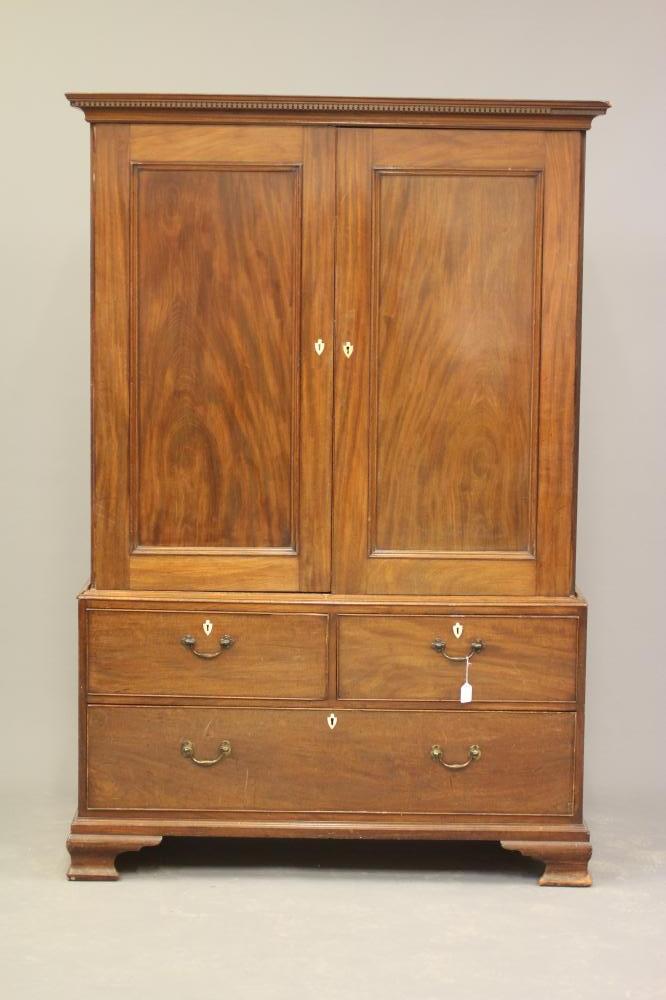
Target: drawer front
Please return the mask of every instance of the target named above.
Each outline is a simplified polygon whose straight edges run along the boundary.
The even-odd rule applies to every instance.
[[[328,616],[313,614],[275,614],[126,611],[90,610],[88,614],[88,693],[140,695],[321,699],[327,695],[327,644]],[[190,637],[195,644],[183,645],[183,637]],[[221,645],[225,637],[230,636],[231,645]],[[196,654],[214,654],[210,659]]]
[[[174,708],[95,705],[88,709],[88,806],[93,809],[232,811],[449,813],[470,814],[570,815],[572,811],[575,713],[569,712],[496,712],[335,710],[337,721],[332,730],[328,722],[329,709]],[[186,741],[197,760],[214,760],[225,740],[232,750],[214,766],[199,766],[181,752]],[[437,744],[446,763],[470,763],[462,769],[450,770],[430,754]],[[479,746],[481,757],[472,760],[469,747]]]
[[[439,616],[348,616],[338,618],[338,696],[342,699],[459,702],[461,685],[465,678],[465,662],[448,660],[431,646],[435,640],[444,640],[446,655],[464,658],[475,640],[480,639],[484,645],[470,660],[469,680],[472,685],[474,702],[567,702],[575,701],[578,633],[578,619],[574,617]],[[463,634],[457,638],[452,630],[462,624]]]

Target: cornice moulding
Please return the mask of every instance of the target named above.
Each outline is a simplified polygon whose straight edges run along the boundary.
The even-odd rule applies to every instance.
[[[334,124],[387,122],[391,123],[442,124],[459,121],[490,122],[518,119],[524,122],[523,127],[560,127],[587,128],[594,117],[607,111],[609,103],[601,101],[535,101],[390,98],[314,97],[299,96],[69,93],[67,97],[71,105],[82,110],[89,121],[136,122],[160,121],[169,118],[173,120],[226,120],[237,118],[298,121],[329,121]]]

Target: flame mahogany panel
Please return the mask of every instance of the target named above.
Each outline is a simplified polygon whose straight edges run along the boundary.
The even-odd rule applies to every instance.
[[[298,395],[297,369],[300,283],[300,185],[299,168],[228,166],[195,169],[191,166],[136,169],[137,295],[137,544],[150,546],[281,549],[295,550],[298,511]]]
[[[541,175],[385,170],[374,173],[374,340],[371,427],[371,552],[406,551],[446,552],[533,551],[534,475],[536,459],[533,414],[538,345],[535,341],[534,287],[540,251]]]

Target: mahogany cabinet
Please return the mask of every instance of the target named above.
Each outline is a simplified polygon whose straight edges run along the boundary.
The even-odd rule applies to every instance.
[[[69,842],[72,879],[115,879],[115,856],[171,836],[332,837],[494,840],[546,863],[542,885],[587,885],[590,844],[582,816],[585,602],[576,594],[574,576],[584,134],[606,103],[68,94],[92,125],[92,580],[80,599],[80,799]]]

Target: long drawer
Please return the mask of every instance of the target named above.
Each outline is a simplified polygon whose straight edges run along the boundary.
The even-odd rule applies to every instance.
[[[90,610],[88,614],[88,690],[90,694],[107,694],[320,699],[326,696],[328,616],[319,614],[236,613]]]
[[[96,706],[88,708],[88,806],[92,809],[232,811],[454,813],[570,815],[572,811],[575,713],[510,711],[488,712],[298,709]],[[445,764],[467,765],[450,770]]]
[[[342,699],[459,702],[461,685],[465,678],[465,657],[470,651],[469,678],[473,691],[473,702],[568,702],[576,699],[578,617],[466,616],[405,616],[343,615],[338,618],[338,697]],[[482,648],[475,652],[473,643],[482,642]]]

